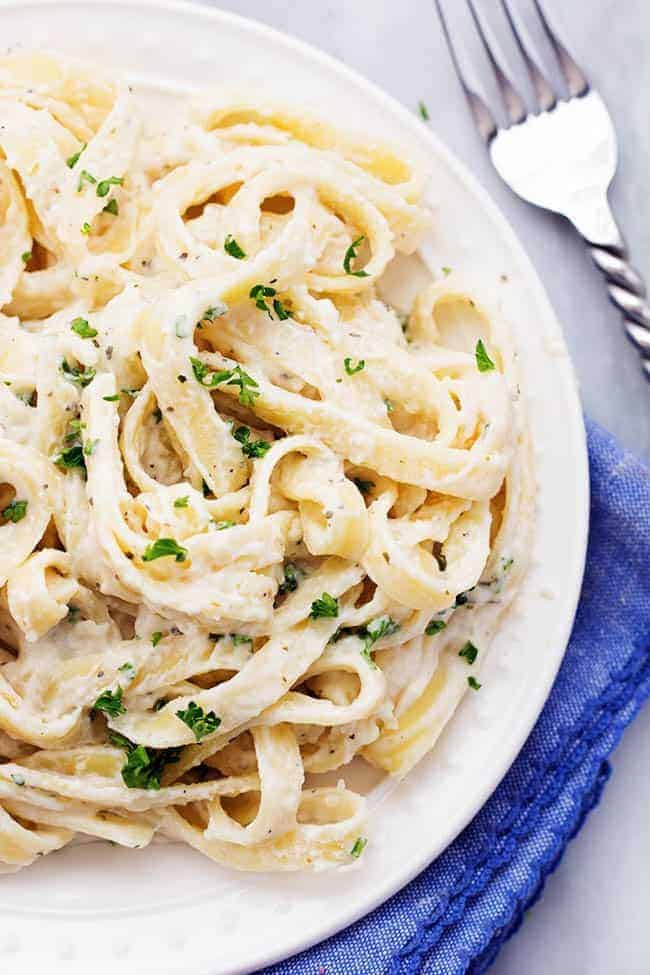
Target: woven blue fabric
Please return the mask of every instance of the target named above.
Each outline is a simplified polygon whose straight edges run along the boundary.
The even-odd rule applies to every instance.
[[[489,968],[504,941],[516,931],[526,910],[533,904],[569,842],[599,799],[610,772],[608,757],[650,691],[650,472],[632,455],[621,450],[609,435],[593,424],[587,425],[592,485],[590,542],[583,591],[569,647],[545,709],[518,758],[492,797],[454,843],[421,875],[378,909],[334,938],[257,975],[480,975]]]

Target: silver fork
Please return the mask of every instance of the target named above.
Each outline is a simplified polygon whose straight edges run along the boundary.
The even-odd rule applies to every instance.
[[[567,217],[584,239],[597,268],[603,273],[611,301],[622,312],[625,333],[639,351],[645,376],[650,381],[650,306],[646,300],[646,288],[640,275],[629,262],[627,249],[608,202],[608,188],[616,170],[617,144],[611,117],[600,95],[590,86],[586,76],[552,29],[538,0],[532,0],[566,83],[566,96],[555,92],[528,48],[517,25],[508,0],[500,0],[529,76],[539,111],[531,113],[492,49],[473,0],[466,0],[496,79],[508,120],[505,126],[499,126],[486,103],[468,83],[463,74],[440,1],[435,1],[453,63],[479,132],[486,144],[493,163],[501,178],[524,200]]]

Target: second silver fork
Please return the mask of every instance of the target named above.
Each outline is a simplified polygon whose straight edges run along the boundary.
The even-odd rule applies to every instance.
[[[601,97],[590,85],[585,75],[551,27],[539,1],[533,0],[542,27],[549,41],[566,84],[566,93],[556,92],[526,45],[508,0],[500,1],[527,70],[535,96],[538,112],[529,113],[524,100],[508,76],[489,41],[473,0],[467,2],[497,83],[508,120],[506,125],[500,126],[485,101],[468,83],[462,70],[440,0],[435,1],[452,60],[477,128],[487,147],[496,170],[515,193],[528,202],[565,216],[583,237],[598,268],[604,275],[610,299],[622,313],[625,333],[638,349],[646,378],[650,381],[650,306],[646,300],[646,288],[640,275],[629,262],[627,248],[610,208],[607,193],[617,165],[617,141],[610,115]]]

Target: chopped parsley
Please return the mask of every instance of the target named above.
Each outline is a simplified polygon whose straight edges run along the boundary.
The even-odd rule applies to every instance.
[[[313,601],[311,605],[310,617],[313,619],[324,618],[334,618],[338,617],[338,602],[337,598],[333,597],[327,592],[323,592],[320,598]]]
[[[350,855],[356,859],[360,857],[364,850],[368,842],[367,838],[358,837],[355,841],[354,845],[350,851]]]
[[[120,397],[120,394],[112,394],[114,395],[103,396],[102,399],[107,402],[115,402],[119,401]]]
[[[12,500],[0,513],[6,520],[15,524],[21,521],[26,515],[28,504],[28,500]]]
[[[482,687],[482,684],[478,682],[474,676],[472,675],[467,677],[467,682],[470,688],[477,691]]]
[[[97,182],[96,178],[90,173],[87,170],[83,169],[80,174],[77,189],[78,193],[82,190],[84,182],[87,182],[92,185],[95,185]]]
[[[187,508],[189,504],[189,496],[186,495],[175,499],[173,504],[174,508],[181,509]]]
[[[224,383],[239,386],[239,402],[245,406],[252,407],[259,395],[258,383],[238,365],[234,369],[230,369],[214,371],[199,359],[195,357],[189,357],[195,378],[203,386],[209,389]]]
[[[278,588],[278,594],[285,594],[297,590],[299,583],[299,578],[302,573],[302,571],[291,562],[287,562],[284,566],[284,580]]]
[[[272,320],[274,315],[266,302],[266,298],[273,298],[272,307],[278,320],[283,321],[291,317],[290,313],[283,305],[280,299],[277,298],[277,291],[273,287],[261,284],[257,284],[250,289],[249,296],[255,303],[255,305],[258,309],[267,313]]]
[[[219,531],[236,526],[236,522],[229,520],[222,520],[213,522],[215,529]]]
[[[115,216],[119,215],[119,207],[117,199],[113,196],[104,207],[102,212],[110,213]]]
[[[376,483],[370,480],[366,480],[359,478],[353,478],[354,482],[361,494],[365,495],[369,493],[375,485]]]
[[[394,634],[401,626],[389,616],[383,616],[371,621],[360,631],[359,635],[364,640],[364,645],[361,651],[362,655],[372,667],[377,667],[371,656],[371,651],[376,642],[382,638]]]
[[[231,633],[229,635],[232,642],[234,646],[241,645],[247,643],[253,644],[252,637],[245,634]]]
[[[124,180],[120,177],[111,177],[102,180],[97,184],[97,188],[96,190],[97,196],[102,198],[107,196],[112,185],[123,185]]]
[[[353,366],[353,360],[349,357],[344,358],[344,366],[346,373],[350,376],[355,374],[361,371],[365,368],[365,360],[361,359]]]
[[[151,634],[151,643],[154,649],[163,637],[162,631],[157,631]]]
[[[73,169],[79,160],[81,155],[87,147],[87,143],[83,143],[79,150],[68,158],[66,161],[67,168]]]
[[[364,277],[368,276],[367,272],[363,269],[355,271],[351,269],[351,262],[357,259],[357,249],[365,239],[364,234],[352,242],[345,254],[343,262],[343,267],[346,274],[349,275],[359,277]]]
[[[91,232],[91,228],[92,230],[90,223],[86,222],[84,222],[81,228],[81,233],[85,235],[89,235]]]
[[[176,716],[188,726],[194,733],[197,742],[216,731],[221,723],[221,719],[217,717],[214,711],[210,711],[206,714],[200,706],[193,702],[190,702],[186,710],[180,710],[176,712]]]
[[[429,112],[425,103],[421,99],[418,104],[418,110],[421,117],[423,121],[429,121],[430,117]]]
[[[188,550],[180,545],[172,538],[160,538],[147,546],[142,556],[143,562],[149,562],[164,557],[174,557],[176,562],[182,562],[186,560],[188,554]]]
[[[476,346],[475,353],[476,364],[479,372],[487,372],[495,369],[495,365],[489,356],[481,339],[479,339]]]
[[[159,790],[161,776],[166,765],[179,761],[181,748],[172,748],[159,750],[141,745],[136,745],[123,735],[115,732],[109,732],[109,740],[113,746],[127,750],[127,759],[121,771],[123,780],[128,788],[138,788],[150,790]]]
[[[83,447],[83,451],[85,456],[90,456],[94,453],[99,441],[97,438],[92,440],[86,441]]]
[[[228,234],[225,239],[224,246],[224,250],[232,257],[238,259],[243,259],[247,256],[245,252],[231,234]]]
[[[88,386],[96,376],[96,370],[89,366],[82,369],[78,367],[72,366],[64,359],[61,364],[60,370],[65,378],[82,388]]]
[[[123,691],[121,685],[115,692],[108,690],[102,693],[96,700],[92,708],[93,711],[102,711],[112,717],[127,713],[122,701]]]
[[[71,323],[71,330],[84,339],[92,338],[96,337],[98,333],[96,329],[92,328],[89,324],[87,320],[81,317],[76,317]]]
[[[245,426],[240,426],[233,430],[232,436],[241,444],[243,453],[250,458],[263,458],[271,447],[271,443],[261,439],[254,441],[250,439],[251,435],[250,427]]]
[[[429,636],[433,636],[445,629],[447,624],[442,620],[434,620],[436,619],[430,621],[427,625],[425,629],[425,634]]]
[[[273,297],[277,295],[276,289],[270,286],[266,286],[262,284],[257,284],[250,289],[249,296],[255,303],[256,307],[260,310],[267,313],[272,319],[272,315],[266,303],[266,298]]]
[[[441,267],[442,272],[445,277],[449,276],[452,272],[452,268],[448,266],[442,266],[442,269]]]
[[[197,325],[200,329],[202,327],[201,323],[204,321],[212,322],[227,313],[229,307],[224,303],[219,301],[219,303],[206,309]]]
[[[126,678],[129,682],[133,681],[136,675],[136,671],[134,665],[130,662],[126,662],[119,667],[117,670],[125,674]]]
[[[59,455],[55,458],[54,463],[58,466],[63,469],[82,468],[85,473],[86,467],[83,448],[80,442],[69,447],[63,449]]]
[[[472,665],[475,661],[479,652],[477,647],[470,641],[467,641],[458,653],[458,656],[465,659],[469,665]]]
[[[24,264],[28,264],[32,257],[32,251],[26,251],[21,255],[21,259]]]

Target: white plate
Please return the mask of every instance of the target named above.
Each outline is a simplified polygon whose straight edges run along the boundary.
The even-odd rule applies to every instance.
[[[0,0],[0,43],[48,47],[127,70],[136,80],[198,86],[220,79],[258,83],[264,90],[303,104],[362,134],[376,133],[415,157],[432,176],[430,195],[439,217],[424,252],[432,264],[476,271],[499,284],[503,314],[511,321],[520,353],[524,393],[528,402],[539,485],[538,526],[530,571],[514,612],[501,630],[481,675],[481,695],[468,695],[435,750],[410,778],[375,803],[366,853],[352,869],[315,876],[246,875],[224,870],[181,846],[159,845],[133,853],[98,843],[75,846],[0,882],[0,969],[92,975],[143,975],[164,970],[165,975],[243,975],[301,950],[341,929],[379,904],[421,871],[466,825],[505,774],[537,718],[563,656],[573,618],[583,571],[588,521],[588,475],[582,418],[572,370],[559,328],[543,290],[519,243],[484,191],[421,122],[372,85],[328,57],[266,27],[211,8],[150,0]]]

